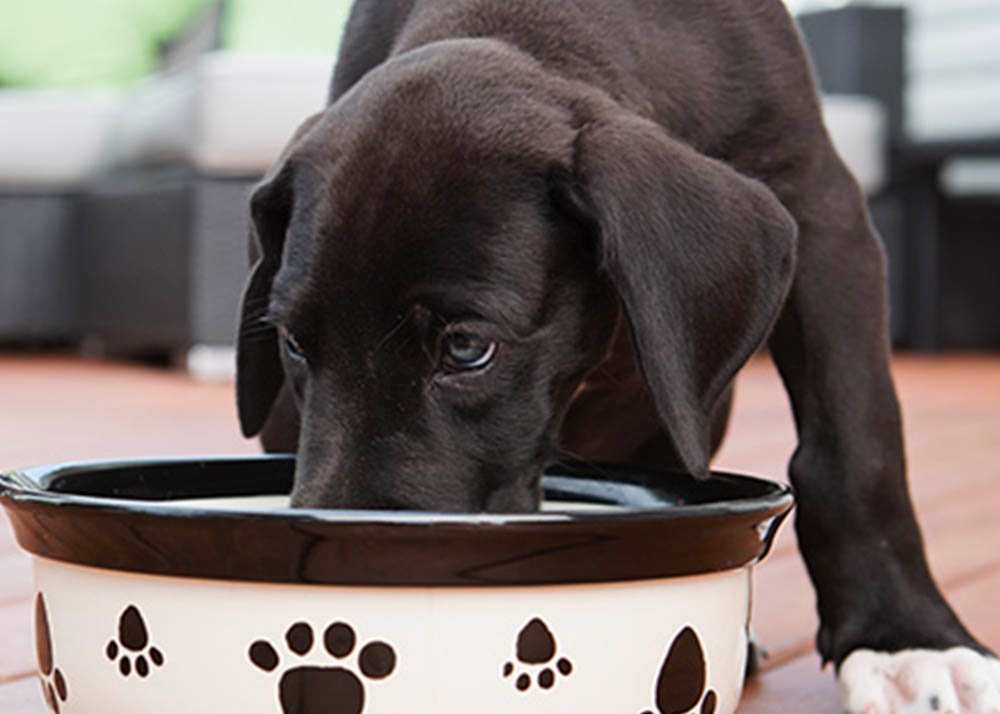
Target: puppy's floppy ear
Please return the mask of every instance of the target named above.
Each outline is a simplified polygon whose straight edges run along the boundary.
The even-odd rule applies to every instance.
[[[285,159],[298,142],[320,118],[320,113],[308,118],[295,133],[275,167],[254,191],[250,201],[250,254],[253,265],[243,294],[237,344],[237,364],[236,387],[238,412],[242,433],[247,437],[255,436],[262,429],[284,380],[276,328],[262,321],[268,309],[274,279],[281,265],[286,230],[290,221],[292,205],[292,168]]]
[[[797,226],[791,217],[765,186],[669,137],[660,126],[620,109],[582,126],[576,145],[575,170],[583,205],[589,205],[598,231],[603,265],[618,290],[629,319],[638,361],[656,404],[658,414],[688,472],[706,476],[709,457],[709,418],[714,404],[742,364],[764,340],[783,303],[792,279]]]
[[[284,378],[281,362],[276,328],[262,321],[268,309],[274,277],[280,267],[285,232],[289,217],[290,200],[285,196],[287,181],[280,172],[277,177],[259,186],[252,195],[250,227],[251,255],[254,262],[243,294],[237,348],[237,367],[236,384],[239,419],[244,436],[251,437],[259,433],[270,411]]]

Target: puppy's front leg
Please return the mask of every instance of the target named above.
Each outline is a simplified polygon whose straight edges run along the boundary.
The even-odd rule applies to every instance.
[[[837,664],[848,710],[870,714],[948,710],[947,704],[972,697],[953,712],[995,712],[1000,704],[1000,664],[976,653],[983,651],[954,615],[931,578],[907,488],[901,421],[889,364],[882,255],[856,184],[826,142],[809,180],[794,182],[805,191],[789,189],[782,198],[800,224],[797,273],[787,302],[769,343],[792,402],[799,440],[789,471],[798,495],[797,534],[816,591],[821,624],[817,642],[823,658]],[[864,652],[899,653],[916,649],[925,650],[921,655],[875,656]],[[966,648],[958,656],[944,652],[956,646]],[[969,694],[968,682],[975,682],[980,694]]]

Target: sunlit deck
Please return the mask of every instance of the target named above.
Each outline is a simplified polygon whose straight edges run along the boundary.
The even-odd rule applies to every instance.
[[[923,527],[933,571],[964,621],[987,645],[1000,650],[1000,463],[994,450],[1000,440],[1000,356],[921,357],[905,356],[896,359],[895,370],[904,411],[912,490]],[[0,357],[0,468],[73,460],[119,457],[256,453],[257,447],[239,436],[231,385],[200,385],[181,373],[59,357]],[[811,592],[789,523],[768,560],[757,568],[754,600],[756,637],[770,654],[762,673],[747,689],[740,713],[831,714],[839,709],[832,673],[821,671],[812,645],[816,623]],[[781,478],[795,441],[788,409],[777,375],[766,359],[755,359],[740,378],[733,424],[716,466]],[[31,623],[32,582],[28,558],[18,549],[5,519],[0,515],[0,706],[2,714],[42,714],[46,709],[36,678]]]

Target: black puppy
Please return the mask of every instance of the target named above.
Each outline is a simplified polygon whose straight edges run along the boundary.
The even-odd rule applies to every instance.
[[[906,486],[900,417],[889,369],[882,259],[859,188],[830,145],[799,35],[780,0],[358,0],[349,22],[327,109],[306,121],[252,201],[254,268],[245,294],[239,348],[238,401],[244,433],[262,435],[267,449],[298,451],[293,502],[295,506],[510,511],[537,508],[541,470],[558,456],[704,473],[727,416],[730,383],[749,356],[766,340],[790,395],[800,442],[789,469],[798,494],[798,538],[818,594],[820,653],[837,665],[851,712],[995,712],[1000,705],[1000,664],[985,655],[944,602],[929,575]]]

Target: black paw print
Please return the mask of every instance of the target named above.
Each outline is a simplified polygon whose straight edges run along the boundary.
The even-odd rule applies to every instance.
[[[66,702],[69,696],[67,683],[63,672],[54,665],[53,649],[48,615],[43,594],[39,592],[36,596],[35,607],[35,632],[36,650],[42,686],[44,695],[50,709],[58,714],[60,710],[60,702]]]
[[[516,659],[519,664],[528,665],[537,676],[537,685],[543,689],[551,689],[554,685],[558,675],[569,676],[573,669],[570,659],[561,656],[553,665],[549,666],[556,657],[556,643],[551,631],[541,619],[536,617],[524,626],[519,633],[516,644]],[[533,675],[527,671],[517,671],[514,683],[517,690],[524,692],[531,688]],[[507,661],[503,668],[503,677],[508,678],[515,674],[515,662]]]
[[[279,684],[279,696],[283,714],[360,714],[364,710],[365,698],[364,684],[355,673],[344,667],[301,665],[287,670],[282,674]],[[380,641],[373,641],[363,646],[358,654],[357,666],[366,679],[381,680],[392,674],[396,665],[396,653],[390,645]],[[327,653],[337,659],[344,659],[353,653],[356,643],[356,636],[353,628],[341,621],[328,626],[323,635],[324,646]],[[307,655],[315,644],[313,627],[303,621],[290,626],[285,635],[285,640],[289,650],[300,657]],[[280,658],[274,647],[267,640],[257,640],[249,648],[249,658],[254,665],[266,672],[272,672],[279,666]]]
[[[705,694],[706,672],[703,648],[695,631],[688,625],[677,635],[671,644],[662,666],[656,683],[655,700],[656,714],[688,714],[697,711],[701,714],[714,714],[718,703],[716,693],[710,689]],[[648,710],[642,714],[655,714]],[[696,709],[700,702],[700,709]]]
[[[105,652],[109,660],[118,662],[119,673],[127,678],[134,670],[139,677],[145,678],[151,673],[151,665],[159,667],[164,664],[164,655],[156,646],[149,646],[150,642],[147,628],[140,612],[135,605],[129,605],[119,617],[118,630],[118,637],[108,642]]]

